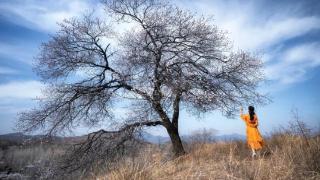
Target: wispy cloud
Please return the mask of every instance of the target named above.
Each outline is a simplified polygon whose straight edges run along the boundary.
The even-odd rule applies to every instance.
[[[290,11],[282,11],[280,8],[278,11],[267,14],[260,13],[258,8],[259,2],[257,1],[250,1],[245,3],[238,1],[219,1],[217,0],[213,1],[201,0],[196,2],[191,1],[187,4],[183,4],[187,8],[192,9],[197,8],[194,10],[201,14],[209,14],[213,15],[218,27],[224,30],[228,31],[230,39],[234,42],[235,48],[239,48],[249,50],[253,50],[264,49],[276,44],[282,43],[284,41],[296,37],[304,35],[313,30],[320,30],[320,17],[316,16],[296,16]]]
[[[210,1],[206,0],[192,1],[186,1],[178,0],[177,3],[181,6],[189,9],[193,9],[199,13],[213,15],[217,24],[220,28],[229,32],[229,37],[234,43],[234,49],[238,48],[256,52],[256,51],[266,53],[263,60],[266,61],[276,61],[276,65],[272,64],[266,66],[267,77],[271,79],[285,84],[297,82],[303,80],[308,73],[309,68],[317,67],[319,64],[295,67],[287,62],[281,62],[288,58],[283,57],[285,52],[279,53],[273,49],[293,38],[302,37],[310,32],[320,30],[320,17],[315,15],[295,15],[303,10],[301,5],[287,4],[287,10],[281,10],[282,7],[272,8],[273,11],[268,13],[262,11],[261,7],[258,1],[250,1],[245,3],[237,1],[224,1],[218,0]],[[78,16],[89,10],[95,9],[95,13],[102,13],[103,10],[98,1],[88,0],[50,0],[46,1],[32,0],[19,1],[13,0],[0,3],[0,10],[7,13],[10,20],[9,14],[12,14],[19,17],[20,21],[16,22],[34,29],[39,29],[44,31],[53,32],[57,31],[58,27],[57,22],[61,22],[63,19]],[[20,46],[4,45],[0,43],[0,54],[15,56],[15,52],[19,52],[19,56],[14,58],[23,60],[30,64],[33,56],[35,56],[35,51],[31,52],[26,50]],[[307,64],[311,63],[304,57],[307,55],[302,55],[305,51],[293,53],[298,49],[279,49],[282,51],[290,51],[291,59],[295,59],[295,61],[308,61]],[[270,76],[271,72],[277,76]]]
[[[5,44],[0,42],[0,59],[3,57],[8,57],[11,59],[22,62],[27,64],[32,65],[33,61],[32,61],[34,57],[35,57],[38,50],[38,48],[30,46],[26,46],[24,42],[24,44]]]
[[[0,87],[0,99],[5,98],[15,98],[30,99],[38,97],[42,96],[41,95],[41,89],[43,89],[43,85],[38,81],[24,81],[20,82],[18,81],[14,81],[5,84],[1,84]]]
[[[14,132],[15,123],[18,117],[17,114],[30,109],[34,104],[35,102],[31,100],[37,97],[41,97],[41,90],[43,86],[40,82],[36,81],[14,81],[4,84],[0,84],[0,120],[1,124],[0,129],[0,134]]]
[[[217,0],[199,0],[195,1],[187,0],[175,0],[179,6],[196,11],[198,13],[206,15],[214,15],[215,23],[223,30],[228,30],[230,39],[234,42],[234,49],[238,48],[248,50],[254,52],[258,51],[263,53],[263,61],[266,62],[265,71],[268,80],[272,80],[272,88],[279,88],[284,90],[288,86],[308,79],[311,75],[310,71],[320,67],[320,44],[317,39],[304,39],[310,34],[320,34],[320,13],[309,13],[310,9],[319,9],[311,7],[304,8],[302,4],[307,1],[271,1],[263,0],[259,1]],[[56,23],[74,16],[79,16],[83,13],[92,10],[103,17],[106,17],[98,0],[0,0],[0,17],[11,23],[16,24],[20,27],[27,27],[34,35],[28,36],[25,32],[26,28],[22,28],[21,32],[22,36],[16,36],[19,30],[11,32],[12,37],[16,37],[15,42],[11,41],[12,38],[5,42],[0,43],[0,61],[10,59],[15,61],[3,63],[7,65],[0,68],[0,75],[9,76],[13,77],[8,84],[0,84],[0,118],[2,127],[8,127],[12,125],[3,125],[13,120],[16,113],[31,107],[31,99],[41,96],[41,90],[43,86],[40,82],[20,77],[25,75],[26,71],[21,71],[21,62],[27,63],[28,66],[32,64],[32,60],[37,54],[39,45],[41,41],[46,41],[44,35],[56,32],[59,27]],[[188,125],[184,127],[185,131],[189,131],[193,128],[199,126],[208,126],[209,120],[200,125],[199,122],[191,121],[189,117],[184,117]],[[221,121],[224,124],[218,124],[214,123],[213,127],[222,127],[228,127],[225,122],[229,122],[229,128],[234,132],[238,126],[232,121]],[[128,26],[123,27],[117,26],[117,32],[121,32],[133,26]],[[14,78],[25,79],[25,81],[18,81]],[[115,110],[116,113],[124,113],[120,110]],[[210,116],[210,120],[219,118]],[[82,71],[78,75],[86,75]],[[320,7],[319,3],[313,7]],[[25,39],[21,38],[26,36],[30,37]],[[11,33],[6,31],[6,36]],[[317,2],[314,1],[308,5]],[[224,132],[229,130],[226,128]],[[295,41],[299,39],[302,41]]]
[[[302,81],[308,78],[307,74],[309,70],[311,70],[316,67],[320,66],[320,43],[305,43],[304,44],[300,44],[275,55],[272,55],[280,60],[275,63],[270,65],[265,68],[265,72],[268,79],[277,81],[283,84],[290,84]]]
[[[186,4],[179,1],[181,5],[187,8],[193,7],[198,13],[207,14],[213,14],[218,27],[224,30],[228,31],[229,37],[233,41],[235,49],[242,49],[263,54],[262,60],[267,63],[265,67],[266,78],[275,82],[276,84],[285,86],[308,79],[310,70],[320,66],[319,61],[319,45],[312,42],[302,42],[305,44],[297,43],[294,46],[286,42],[295,38],[303,38],[310,33],[315,31],[320,32],[320,16],[316,14],[301,13],[304,11],[302,2],[292,3],[285,3],[283,8],[278,3],[276,7],[271,4],[267,7],[261,5],[261,1],[248,1],[244,2],[238,1],[227,1],[215,0],[211,1],[205,0],[198,1],[189,1]],[[272,11],[266,11],[271,9],[272,6]]]
[[[94,1],[86,0],[48,0],[44,1],[34,0],[27,0],[21,1],[14,0],[8,1],[0,2],[0,9],[7,18],[17,22],[19,25],[23,25],[29,28],[34,29],[50,32],[55,32],[58,28],[57,23],[69,18],[80,15],[84,12],[98,8],[97,7],[97,3],[91,3]],[[12,18],[12,14],[18,17],[19,18]]]
[[[231,21],[221,25],[230,32],[230,36],[233,41],[234,39],[235,47],[250,50],[258,50],[265,49],[283,42],[290,39],[304,35],[309,32],[313,30],[320,30],[320,18],[316,17],[312,17],[292,18],[289,17],[285,19],[270,19],[262,24],[255,24],[252,22],[248,22],[249,20],[242,22],[233,22]]]

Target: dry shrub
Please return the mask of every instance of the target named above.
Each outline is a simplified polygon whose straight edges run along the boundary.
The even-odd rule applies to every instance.
[[[12,146],[7,149],[4,153],[4,160],[9,167],[14,171],[18,171],[25,167],[29,165],[33,165],[48,166],[56,159],[64,153],[64,149],[59,146],[49,145],[39,145],[35,146],[31,146],[27,147],[21,146]]]

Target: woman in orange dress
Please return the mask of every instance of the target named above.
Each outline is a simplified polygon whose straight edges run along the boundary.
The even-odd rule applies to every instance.
[[[261,150],[264,144],[262,137],[258,129],[258,120],[257,116],[254,111],[254,107],[253,106],[249,106],[248,109],[248,114],[243,114],[243,110],[244,109],[240,108],[240,116],[242,120],[246,123],[246,127],[247,143],[250,148],[251,148],[252,152],[252,157],[254,157],[256,156],[256,152],[257,150]]]

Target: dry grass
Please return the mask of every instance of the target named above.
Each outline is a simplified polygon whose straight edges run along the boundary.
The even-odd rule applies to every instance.
[[[310,146],[307,146],[305,140],[299,136],[287,134],[278,134],[267,140],[267,145],[259,157],[255,159],[251,159],[248,148],[245,143],[239,142],[204,144],[192,148],[188,154],[177,159],[169,160],[166,154],[157,150],[157,148],[151,146],[141,152],[138,157],[125,159],[117,164],[112,170],[99,176],[92,175],[91,179],[125,180],[129,179],[133,180],[166,179],[259,179],[320,179],[320,137],[316,136],[308,139]]]
[[[299,131],[286,130],[275,133],[266,140],[266,145],[258,158],[252,159],[250,155],[250,151],[245,142],[238,141],[232,142],[227,142],[207,143],[203,141],[185,145],[188,154],[176,159],[171,158],[170,144],[162,145],[146,145],[138,154],[124,157],[120,160],[105,167],[97,167],[89,175],[81,172],[73,174],[68,174],[66,178],[71,179],[121,180],[181,180],[196,179],[200,180],[213,179],[250,179],[254,180],[271,179],[320,179],[320,134],[311,136],[303,130]],[[5,162],[14,172],[18,172],[26,166],[31,164],[40,167],[41,173],[34,177],[50,177],[49,175],[56,159],[64,153],[67,146],[63,144],[51,144],[53,145],[16,146],[9,146],[6,150],[0,151],[0,160]]]
[[[64,149],[58,146],[54,145],[38,145],[34,146],[30,146],[26,147],[22,146],[10,146],[7,150],[3,151],[0,151],[3,155],[3,159],[7,165],[9,167],[14,171],[19,171],[23,168],[29,165],[47,166],[51,165],[56,158],[60,156],[64,153]]]

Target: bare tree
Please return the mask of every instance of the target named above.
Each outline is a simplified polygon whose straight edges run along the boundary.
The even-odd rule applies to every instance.
[[[108,140],[114,140],[112,147],[116,147],[128,141],[133,134],[143,127],[154,126],[161,126],[166,129],[171,139],[174,153],[177,157],[185,153],[179,134],[179,115],[182,108],[195,112],[202,113],[218,109],[227,115],[232,115],[236,108],[244,102],[259,103],[265,98],[256,91],[258,84],[262,79],[261,68],[261,61],[256,57],[244,51],[233,52],[225,33],[212,24],[210,19],[192,13],[159,0],[104,0],[103,4],[109,17],[121,24],[131,23],[134,27],[129,31],[118,35],[111,25],[92,15],[87,15],[82,18],[67,20],[62,24],[59,32],[53,36],[49,42],[43,44],[41,53],[37,59],[36,71],[48,86],[44,99],[40,101],[39,107],[21,114],[19,122],[19,127],[27,131],[45,130],[50,135],[72,129],[80,124],[93,126],[103,122],[116,121],[111,113],[114,106],[113,102],[125,101],[131,103],[128,107],[129,117],[124,121],[118,121],[114,131],[102,130],[90,134],[87,141],[74,152],[83,157],[88,155],[87,151],[94,150],[106,151],[110,145],[101,145]],[[117,46],[112,47],[109,42],[118,42]],[[79,72],[86,71],[86,75],[78,76]],[[105,153],[100,155],[105,158]]]
[[[309,147],[310,145],[308,139],[310,138],[311,130],[311,129],[307,127],[306,123],[301,120],[301,117],[300,117],[298,108],[292,108],[291,111],[292,115],[292,119],[289,123],[290,130],[289,130],[292,134],[297,135],[301,135],[299,136],[303,137],[305,144]]]

